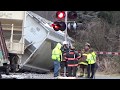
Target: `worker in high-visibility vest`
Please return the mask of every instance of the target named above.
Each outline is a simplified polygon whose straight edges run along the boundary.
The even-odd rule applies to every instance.
[[[86,54],[90,49],[91,48],[90,44],[86,42],[85,45],[84,49],[81,51],[81,59],[79,63],[80,69],[81,69],[80,73],[80,77],[84,77],[85,76],[86,78],[87,74],[87,65],[88,65],[86,61],[87,54]]]
[[[81,51],[81,57],[79,62],[80,72],[80,77],[88,76],[87,75],[87,65],[88,65],[86,61],[87,54],[86,53],[84,49]]]
[[[55,78],[59,76],[60,62],[62,58],[62,53],[61,49],[62,45],[59,43],[58,42],[56,46],[52,51],[52,59],[54,62],[54,76]]]
[[[87,54],[87,59],[86,60],[88,64],[87,70],[88,74],[87,78],[93,78],[95,73],[95,69],[96,59],[96,53],[92,50],[94,49],[90,49],[88,53]],[[90,76],[90,74],[91,74],[91,75]]]

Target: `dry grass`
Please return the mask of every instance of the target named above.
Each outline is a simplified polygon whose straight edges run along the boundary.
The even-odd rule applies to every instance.
[[[99,67],[98,70],[98,72],[102,72],[106,74],[116,74],[120,73],[120,62],[118,62],[113,58],[103,58],[103,60],[99,61],[98,59],[98,63],[97,61]]]

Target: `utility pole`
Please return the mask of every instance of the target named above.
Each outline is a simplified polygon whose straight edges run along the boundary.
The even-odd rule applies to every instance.
[[[66,14],[65,19],[66,26],[65,33],[65,41],[67,41],[67,19],[68,15],[67,17],[67,11],[65,11],[65,16]]]
[[[65,41],[67,41],[67,11],[65,11],[65,16],[66,14],[65,19],[66,28],[65,31]],[[66,67],[64,67],[64,78],[66,75]]]

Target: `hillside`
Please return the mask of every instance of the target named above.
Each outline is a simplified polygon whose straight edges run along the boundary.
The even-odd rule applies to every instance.
[[[89,42],[94,49],[94,50],[99,51],[116,52],[120,52],[120,11],[82,11],[84,12],[78,11],[78,15],[79,15],[77,19],[78,22],[82,23],[82,24],[84,28],[79,28],[73,35],[72,32],[69,32],[71,36],[72,37],[76,40],[75,44],[78,50],[84,47],[85,42]],[[111,73],[116,73],[120,72],[120,68],[119,70],[120,64],[120,56],[104,55],[98,55],[98,61],[99,67],[100,65],[99,71],[103,71]]]

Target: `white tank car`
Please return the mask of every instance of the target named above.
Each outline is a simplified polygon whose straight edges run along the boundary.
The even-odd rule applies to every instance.
[[[64,38],[65,34],[63,32],[59,31],[55,32],[51,26],[50,25],[54,22],[49,21],[34,13],[29,11],[8,11],[10,12],[4,11],[0,11],[0,13],[1,13],[7,16],[7,15],[10,17],[4,17],[6,16],[0,17],[0,20],[2,24],[5,37],[8,50],[11,56],[11,63],[15,61],[17,61],[16,65],[19,65],[19,69],[23,69],[32,71],[41,72],[39,73],[49,72],[53,67],[53,62],[51,59],[51,54],[52,50],[55,46],[57,42],[61,42],[61,43],[66,39]],[[75,41],[72,38],[68,37],[67,36],[67,40],[70,44]],[[15,59],[14,56],[15,56],[19,57]],[[13,25],[8,27],[7,26],[7,25]],[[19,12],[19,16],[18,14]]]

